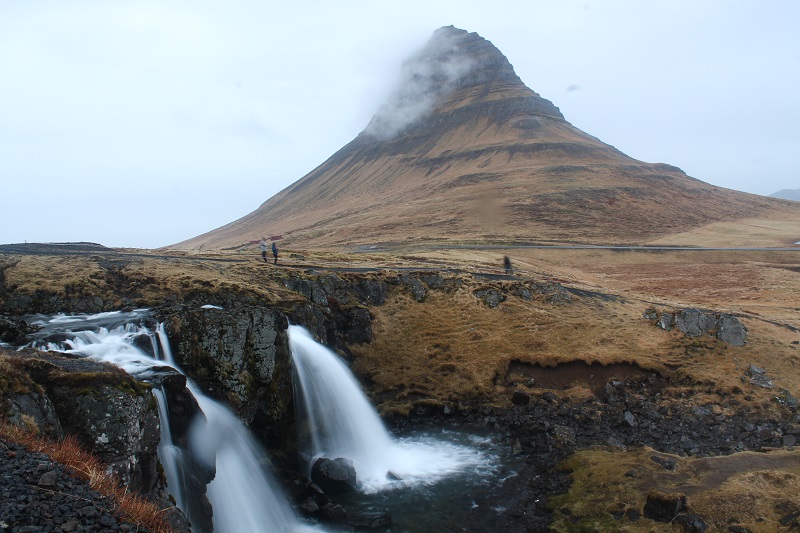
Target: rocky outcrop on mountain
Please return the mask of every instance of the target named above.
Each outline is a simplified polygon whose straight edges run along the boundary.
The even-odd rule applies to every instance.
[[[714,336],[725,342],[734,346],[743,346],[746,342],[748,329],[734,316],[727,313],[704,312],[693,308],[688,308],[673,312],[659,311],[654,308],[650,308],[645,311],[644,316],[660,328],[668,331],[675,328],[690,337],[699,337],[703,335],[709,335]]]

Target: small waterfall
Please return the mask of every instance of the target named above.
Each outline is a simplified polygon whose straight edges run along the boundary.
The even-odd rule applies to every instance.
[[[314,340],[306,330],[298,326],[288,326],[295,382],[297,418],[307,423],[309,435],[309,453],[313,461],[322,456],[333,458],[344,457],[352,460],[356,469],[360,490],[369,493],[386,489],[419,484],[429,484],[484,463],[486,459],[480,452],[468,447],[432,439],[412,439],[396,440],[389,435],[378,414],[364,395],[357,381],[345,364],[336,354]]]
[[[231,411],[202,393],[188,378],[187,386],[205,415],[206,421],[195,420],[190,433],[191,452],[208,464],[216,466],[216,478],[208,485],[207,495],[213,509],[214,532],[226,533],[311,531],[301,524],[283,495],[271,480],[269,461],[264,453]],[[118,312],[89,315],[38,317],[33,321],[43,327],[32,345],[44,350],[80,355],[94,360],[110,362],[143,380],[158,372],[158,367],[168,366],[180,372],[172,357],[167,336],[161,323],[153,330],[134,322],[146,315],[143,310],[128,314]],[[184,512],[191,507],[192,494],[187,493],[186,472],[182,450],[173,443],[168,418],[167,398],[163,391],[154,389],[161,418],[161,442],[159,453],[167,477],[168,489]],[[68,338],[62,342],[47,342],[46,337],[57,333]],[[149,355],[142,347],[153,351]]]

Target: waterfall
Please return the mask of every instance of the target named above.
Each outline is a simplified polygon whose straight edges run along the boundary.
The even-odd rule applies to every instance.
[[[314,340],[306,329],[293,325],[288,327],[295,382],[297,418],[306,422],[308,434],[308,452],[312,461],[321,456],[333,458],[343,457],[352,460],[356,470],[360,490],[367,493],[416,484],[429,484],[485,463],[486,457],[472,448],[428,438],[406,439],[392,439],[376,411],[368,401],[350,370],[336,354]]]
[[[244,426],[227,408],[203,394],[188,378],[187,385],[207,419],[194,421],[190,434],[190,444],[194,455],[209,464],[216,466],[216,477],[207,487],[207,495],[213,509],[214,532],[227,533],[309,531],[295,515],[286,499],[271,479],[268,459]],[[147,314],[144,310],[131,313],[114,312],[95,315],[58,315],[54,317],[38,316],[33,322],[42,327],[32,345],[44,350],[80,355],[94,360],[110,362],[138,378],[144,379],[158,372],[158,367],[168,366],[180,372],[172,357],[167,336],[161,323],[154,331],[136,322]],[[153,389],[159,408],[162,441],[158,452],[167,477],[168,489],[184,513],[191,507],[192,494],[187,493],[186,474],[182,450],[172,443],[166,397],[162,390]],[[47,342],[47,336],[57,333],[69,338],[61,342]],[[143,346],[153,351],[150,355],[144,350]]]

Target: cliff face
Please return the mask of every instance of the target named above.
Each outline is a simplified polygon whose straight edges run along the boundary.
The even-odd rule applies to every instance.
[[[67,434],[75,436],[87,450],[91,451],[131,490],[150,495],[157,495],[164,487],[158,468],[157,450],[160,439],[157,405],[150,392],[150,386],[138,382],[123,372],[110,365],[30,351],[10,354],[0,362],[7,377],[9,368],[14,373],[16,382],[10,388],[0,387],[0,405],[7,413],[9,422],[29,428],[49,437],[59,438]]]
[[[800,208],[784,202],[718,188],[689,177],[674,166],[639,162],[569,124],[556,106],[524,85],[505,56],[492,43],[478,35],[448,26],[437,30],[426,46],[402,65],[401,84],[372,118],[365,130],[317,168],[248,215],[221,228],[173,246],[182,249],[214,249],[238,246],[267,234],[282,234],[292,244],[304,247],[381,243],[482,241],[486,242],[569,241],[596,243],[642,243],[716,222],[765,215],[800,214]]]
[[[270,446],[281,444],[292,435],[276,430],[290,422],[292,393],[290,355],[286,330],[287,324],[285,316],[278,311],[229,299],[226,307],[204,309],[197,305],[173,306],[159,311],[167,329],[176,361],[206,393],[227,405]]]

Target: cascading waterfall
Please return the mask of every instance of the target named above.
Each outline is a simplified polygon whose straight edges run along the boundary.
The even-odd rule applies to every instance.
[[[336,354],[314,340],[304,328],[292,325],[288,328],[295,378],[295,405],[298,410],[298,418],[307,421],[309,436],[309,451],[312,461],[321,456],[332,458],[344,457],[352,460],[357,473],[359,489],[369,494],[385,489],[420,484],[428,484],[486,463],[486,457],[472,448],[428,438],[406,439],[392,439],[376,411],[368,401],[350,370]]]
[[[206,421],[195,421],[190,432],[190,442],[194,455],[216,467],[216,478],[208,485],[207,495],[213,509],[214,531],[224,533],[309,531],[307,527],[301,524],[283,495],[274,485],[268,470],[268,459],[246,429],[228,409],[205,395],[187,378],[187,385],[206,417]],[[138,378],[144,379],[158,372],[158,367],[169,366],[180,372],[172,359],[166,334],[161,324],[154,331],[134,322],[146,316],[146,311],[140,310],[130,313],[115,312],[92,315],[58,315],[54,317],[40,316],[31,321],[43,327],[36,335],[40,340],[57,332],[71,337],[62,342],[33,341],[32,345],[44,350],[74,354],[100,361],[110,362]],[[185,512],[193,495],[188,493],[181,449],[174,445],[170,433],[166,398],[163,391],[155,389],[154,394],[159,404],[162,442],[159,451],[170,491],[181,509]],[[148,354],[141,348],[143,344],[149,345],[153,354]]]

